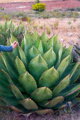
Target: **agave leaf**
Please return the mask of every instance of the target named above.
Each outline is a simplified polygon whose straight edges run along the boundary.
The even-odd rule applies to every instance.
[[[12,106],[17,106],[19,104],[18,100],[14,97],[9,97],[8,96],[4,97],[4,98],[6,105],[10,106],[14,105]]]
[[[18,88],[13,84],[10,85],[11,90],[16,98],[18,99],[16,100],[23,100],[24,98],[24,97]]]
[[[29,98],[23,100],[22,101],[21,99],[20,104],[24,106],[24,108],[26,108],[28,110],[37,110],[38,108],[37,104],[31,99]]]
[[[61,47],[59,50],[58,55],[58,59],[55,67],[57,68],[59,65],[60,64],[62,55],[63,49],[62,44]]]
[[[6,31],[8,27],[7,22],[8,21],[6,21],[3,27],[4,31]]]
[[[34,31],[33,35],[32,33],[33,42],[35,40],[36,42],[39,38],[38,32]]]
[[[2,55],[1,55],[3,62],[7,70],[10,75],[11,76],[16,79],[17,79],[17,75],[9,63],[9,62],[4,54]]]
[[[43,48],[42,41],[39,41],[38,50],[39,50],[42,55],[43,53]]]
[[[49,69],[44,72],[40,78],[39,82],[39,86],[42,87],[44,86],[49,87],[53,87],[55,84],[59,79],[59,74],[56,70],[56,69],[52,67],[52,68]]]
[[[76,104],[75,98],[76,100],[76,97],[80,94],[80,90],[78,90],[76,91],[72,94],[70,94],[70,95],[65,97],[65,101],[70,101],[74,102],[74,100]]]
[[[27,72],[26,72],[22,74],[21,74],[19,78],[19,81],[24,88],[27,93],[32,93],[36,88],[37,90],[37,86],[36,82],[32,76]]]
[[[44,115],[48,113],[53,113],[53,110],[49,109],[44,109],[46,110],[38,110],[34,112],[37,113],[39,115]]]
[[[36,47],[34,46],[30,48],[29,51],[28,55],[28,59],[30,59],[30,60],[39,55],[40,53]]]
[[[36,80],[38,80],[43,72],[48,69],[48,68],[46,61],[40,56],[42,55],[38,55],[38,56],[32,59],[29,64],[29,70]],[[37,69],[36,70],[36,68],[37,68]]]
[[[68,47],[70,48],[65,48],[64,52],[63,50],[62,59],[63,59],[69,55],[73,54],[72,53],[73,46]]]
[[[54,43],[53,49],[54,47],[54,51],[58,56],[58,51],[59,51],[62,45],[62,43],[58,40],[58,36],[56,34],[54,37],[54,41],[53,45]]]
[[[42,88],[37,88],[36,90],[32,92],[31,96],[35,101],[40,102],[48,100],[52,98],[52,92],[49,88],[45,87],[40,87]]]
[[[2,56],[5,56],[6,60],[7,61],[9,61],[7,62],[11,65],[10,66],[14,72],[16,75],[17,77],[17,72],[16,67],[14,63],[14,61],[15,57],[10,53],[6,52],[2,53],[5,55]],[[16,71],[14,71],[14,70],[15,70]]]
[[[17,99],[22,98],[23,98],[23,96],[17,87],[13,84],[12,80],[8,74],[9,73],[7,73],[3,70],[2,69],[3,74],[7,77],[10,87],[13,93],[17,98]]]
[[[0,96],[5,97],[10,97],[8,98],[13,97],[13,94],[9,91],[1,88],[1,85],[0,88]],[[7,95],[7,93],[8,93],[8,94]]]
[[[22,39],[21,43],[21,47],[24,51],[24,39]]]
[[[30,34],[26,33],[28,34],[25,34],[23,41],[24,39],[24,47],[25,55],[27,56],[28,51],[31,47],[33,44],[33,42]]]
[[[0,70],[1,74],[2,72],[3,74],[7,79],[9,83],[9,84],[13,84],[12,80],[9,75],[8,73],[3,70]]]
[[[3,70],[7,71],[4,64],[2,57],[2,54],[0,52],[0,69],[5,69]]]
[[[14,29],[14,23],[13,25],[11,19],[10,21],[6,21],[5,25],[6,29]]]
[[[25,73],[26,71],[25,65],[23,63],[18,57],[18,55],[15,60],[16,67],[17,69],[19,74]]]
[[[79,78],[80,74],[80,62],[77,62],[72,70],[70,74],[71,82],[72,84],[74,82]]]
[[[61,81],[53,90],[53,96],[56,96],[60,94],[60,92],[62,92],[70,83],[70,75],[67,76],[62,80]]]
[[[10,99],[13,97],[14,97],[12,92],[9,90],[5,90],[1,89],[1,86],[0,89],[0,97],[4,97],[2,98],[6,97]],[[5,89],[7,89],[6,87]],[[8,93],[8,94],[7,95],[7,93]]]
[[[45,52],[47,49],[47,43],[48,37],[44,31],[43,33],[40,37],[40,39],[42,42],[44,50]]]
[[[9,85],[3,87],[3,84],[1,82],[0,87],[0,96],[3,95],[1,96],[5,95],[5,96],[9,97],[13,96],[12,92],[10,90]],[[7,95],[7,93],[8,93],[8,94]]]
[[[54,44],[54,36],[52,37],[48,40],[47,41],[46,46],[46,50],[50,50],[48,49],[53,48]]]
[[[9,84],[7,79],[4,73],[2,73],[4,72],[0,70],[0,84],[3,84],[4,87],[7,87]]]
[[[79,79],[80,75],[80,69],[78,69],[72,77],[71,79],[71,83],[74,83]]]
[[[71,63],[73,64],[69,64],[67,68],[62,75],[61,79],[62,79],[66,76],[70,74],[75,65],[75,63]]]
[[[31,99],[29,98],[25,99],[20,101],[20,102],[24,107],[25,108],[28,110],[37,110],[38,108],[37,104]]]
[[[68,56],[62,60],[62,61],[58,67],[57,70],[59,73],[61,77],[62,75],[68,66],[71,60],[71,56],[70,55]]]
[[[64,97],[63,96],[60,96],[56,97],[44,104],[45,107],[49,108],[53,108],[54,107],[58,104],[62,103],[64,101]]]
[[[44,31],[40,37],[40,39],[44,42],[48,40],[48,37],[46,33]]]
[[[43,45],[41,40],[36,40],[38,41],[35,41],[34,45],[40,53],[41,54],[43,54]]]
[[[6,106],[7,104],[1,97],[0,99],[0,108],[2,106]]]
[[[5,76],[3,72],[0,71],[0,75],[1,75],[2,72],[3,76],[0,76],[0,78],[2,78],[2,80],[0,80],[0,92],[3,91],[8,93],[11,93],[10,88],[9,88],[9,83],[8,80],[7,80],[6,75]],[[4,77],[3,79],[2,77]],[[3,82],[2,80],[4,80]],[[6,79],[6,81],[5,80]],[[11,81],[9,80],[9,81]],[[4,87],[3,87],[4,86]],[[6,95],[7,95],[7,94]]]
[[[74,94],[78,91],[80,92],[80,84],[77,84],[77,85],[73,87],[69,90],[66,91],[68,92],[63,93],[64,98],[65,97],[68,97]]]
[[[19,48],[19,54],[22,61],[26,66],[27,64],[27,60],[24,52],[20,46]]]
[[[0,71],[0,72],[5,79],[6,86],[8,84],[9,87],[9,84],[13,84],[13,82],[11,78],[8,73],[3,70]],[[15,82],[16,84],[19,88],[22,92],[23,91],[22,87],[20,85],[16,80],[17,79],[12,79],[14,80],[14,84]],[[7,81],[8,81],[8,82],[7,83]]]
[[[53,66],[56,60],[56,55],[53,50],[53,48],[49,49],[43,56],[43,57],[47,63],[49,67],[49,68]]]
[[[2,80],[3,80],[3,78],[6,78],[4,80],[5,81],[6,85],[8,84],[9,85],[9,84],[13,84],[13,81],[14,81],[14,83],[17,85],[21,91],[23,91],[22,87],[20,86],[20,84],[17,82],[17,79],[14,78],[13,80],[11,79],[12,76],[9,75],[7,72],[4,71],[4,70],[0,70],[0,77],[2,77]],[[3,75],[1,76],[1,75]]]

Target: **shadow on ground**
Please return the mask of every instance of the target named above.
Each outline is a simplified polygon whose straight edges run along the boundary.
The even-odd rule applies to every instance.
[[[0,120],[80,120],[80,108],[74,109],[73,109],[71,113],[69,110],[69,112],[62,110],[58,112],[54,113],[50,113],[45,115],[39,115],[34,113],[32,114],[25,114],[19,113],[12,111],[12,112],[8,109],[4,110],[6,109],[0,108]]]

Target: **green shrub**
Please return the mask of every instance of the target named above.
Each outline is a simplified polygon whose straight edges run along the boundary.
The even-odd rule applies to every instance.
[[[46,6],[46,4],[44,3],[37,3],[32,5],[32,9],[36,11],[40,11],[40,12],[45,10]]]

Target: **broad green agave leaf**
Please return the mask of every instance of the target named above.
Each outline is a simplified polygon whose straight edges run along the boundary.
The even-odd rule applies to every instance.
[[[19,48],[19,52],[20,58],[25,65],[27,65],[27,60],[24,52],[20,46]]]
[[[67,102],[69,101],[73,102],[73,100],[80,92],[80,84],[77,84],[76,82],[80,75],[80,62],[76,63],[73,63],[72,59],[73,59],[71,54],[72,50],[72,47],[68,48],[64,48],[56,35],[48,39],[48,38],[45,32],[40,36],[35,32],[32,34],[25,31],[25,33],[23,37],[23,40],[20,46],[12,52],[10,53],[1,53],[0,56],[0,98],[2,98],[6,105],[14,106],[18,108],[24,110],[22,111],[32,112],[34,111],[38,113],[43,114],[47,112],[52,109],[54,110],[56,107],[58,110],[58,106],[62,105]],[[7,41],[9,43],[13,42],[16,38],[14,40],[14,34],[9,35],[13,37]],[[6,23],[4,29],[8,28],[7,27],[7,24]],[[19,30],[18,33],[20,33]]]
[[[54,64],[56,60],[56,55],[53,50],[53,48],[49,49],[43,56],[43,57],[47,63],[49,68],[54,65]]]
[[[68,56],[62,60],[60,64],[57,69],[58,73],[59,71],[60,77],[61,77],[64,72],[67,68],[70,63],[71,57],[70,55]]]
[[[38,51],[42,54],[43,54],[43,45],[41,40],[37,40],[37,42],[36,40],[34,44]]]
[[[20,75],[21,74],[26,72],[26,68],[23,62],[17,57],[16,56],[15,62],[17,69]]]
[[[56,97],[44,104],[44,106],[48,108],[52,108],[61,103],[64,101],[64,97],[63,96],[60,96]]]
[[[70,81],[69,77],[70,79],[70,75],[67,76],[62,80],[61,81],[53,90],[53,96],[55,96],[59,95],[59,93],[63,90],[68,86],[69,86],[70,82]]]
[[[37,105],[32,99],[28,98],[26,99],[25,99],[19,102],[25,107],[23,108],[26,108],[28,110],[38,110],[38,106]]]
[[[69,48],[65,48],[65,50],[63,52],[62,59],[68,56],[68,55],[72,55],[72,52],[73,46],[69,46]]]
[[[30,57],[28,59],[30,60],[40,54],[40,53],[37,48],[33,46],[29,51],[28,55],[29,54],[28,56]]]
[[[40,102],[47,100],[52,98],[52,92],[49,88],[45,87],[40,87],[42,88],[37,88],[31,95],[31,96],[35,101]]]
[[[61,47],[59,50],[57,58],[58,59],[55,67],[57,68],[59,65],[61,61],[63,50],[62,44]]]
[[[54,39],[53,48],[57,56],[58,54],[58,53],[61,47],[62,47],[62,43],[58,40],[58,36],[56,35],[55,34]]]
[[[37,85],[35,80],[28,72],[24,72],[26,73],[21,74],[19,78],[19,81],[24,88],[27,93],[31,93],[32,92],[36,89],[37,89]]]
[[[39,81],[39,86],[53,87],[54,86],[57,81],[58,83],[59,78],[59,74],[57,70],[53,67],[49,69],[43,73]]]
[[[29,70],[34,77],[38,80],[43,72],[48,69],[48,66],[46,62],[41,55],[38,55],[38,56],[32,59],[29,64]]]

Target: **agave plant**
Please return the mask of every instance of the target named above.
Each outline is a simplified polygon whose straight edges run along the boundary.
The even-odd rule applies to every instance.
[[[76,81],[79,76],[80,72],[80,64],[79,62],[75,64],[72,59],[72,47],[66,48],[64,48],[56,35],[52,37],[49,39],[44,32],[41,36],[35,32],[34,34],[30,33],[25,33],[21,46],[17,48],[11,53],[0,53],[0,90],[1,104],[3,103],[8,105],[10,106],[14,106],[22,110],[26,110],[27,112],[34,111],[38,111],[38,113],[41,109],[43,113],[47,109],[52,110],[60,108],[61,106],[65,104],[69,101],[73,101],[74,98],[79,94],[80,90],[80,84],[77,84]],[[11,43],[15,40],[13,38],[12,36],[9,42]]]
[[[17,37],[19,42],[20,42],[23,36],[24,32],[24,26],[22,24],[16,27],[15,26],[12,22],[13,21],[7,21],[3,24],[0,24],[0,44],[6,45],[7,39],[9,39],[11,34],[12,34],[16,37]]]

